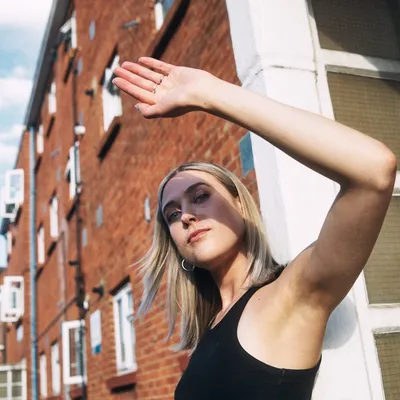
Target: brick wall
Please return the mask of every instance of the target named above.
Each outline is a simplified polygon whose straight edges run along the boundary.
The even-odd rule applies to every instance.
[[[212,161],[225,166],[241,177],[238,142],[246,132],[230,123],[202,113],[193,113],[174,120],[145,120],[134,108],[134,102],[122,93],[123,112],[120,131],[102,159],[97,155],[108,136],[103,130],[102,103],[100,82],[104,70],[116,48],[122,60],[135,60],[141,55],[151,55],[155,53],[168,62],[205,69],[230,82],[238,83],[230,38],[228,17],[224,2],[213,0],[201,2],[175,1],[160,32],[155,31],[154,0],[101,1],[81,0],[76,5],[78,40],[79,50],[75,61],[81,60],[83,69],[77,76],[77,114],[82,115],[86,131],[80,142],[82,188],[80,214],[82,226],[87,232],[87,245],[82,248],[82,265],[89,308],[86,319],[87,333],[86,337],[88,390],[88,399],[172,399],[174,389],[181,375],[180,354],[172,353],[168,348],[178,340],[178,328],[170,343],[163,343],[168,331],[163,309],[165,294],[165,284],[147,319],[136,324],[137,383],[134,390],[111,393],[105,382],[117,376],[115,356],[114,324],[112,296],[110,292],[124,281],[131,280],[134,298],[134,305],[137,310],[142,290],[141,282],[135,277],[135,270],[128,266],[143,256],[151,242],[153,223],[147,224],[144,218],[144,199],[150,195],[153,220],[158,185],[167,172],[181,163],[192,160]],[[51,396],[51,343],[58,341],[61,349],[61,321],[77,319],[77,306],[65,307],[75,295],[74,269],[67,262],[76,258],[76,218],[64,174],[68,158],[68,151],[73,142],[73,73],[67,73],[70,56],[60,45],[53,71],[57,87],[57,111],[55,116],[48,115],[47,96],[43,103],[41,118],[46,133],[44,151],[37,167],[37,228],[43,223],[46,240],[46,262],[38,271],[37,285],[38,335],[38,354],[46,352],[48,392]],[[90,346],[90,315],[97,309],[101,310],[102,334],[102,352],[92,356]],[[60,237],[53,243],[49,235],[49,201],[55,192],[59,199]],[[22,355],[11,330],[7,338],[9,351],[15,361],[21,356],[28,356],[29,349],[27,341]],[[253,171],[243,180],[258,201],[255,175]],[[91,290],[101,282],[105,283],[105,296],[101,298]],[[16,243],[20,246],[28,244],[28,230],[23,235],[20,231]],[[125,30],[122,25],[140,17],[140,25]],[[92,87],[94,82],[99,86],[93,99],[83,93]],[[95,213],[100,205],[103,211],[103,224],[98,226]],[[95,36],[92,41],[89,36],[90,21],[95,21]],[[26,251],[19,250],[18,254],[24,254],[26,271],[29,265]],[[17,264],[12,256],[10,271]],[[29,213],[25,209],[21,218],[27,218]]]

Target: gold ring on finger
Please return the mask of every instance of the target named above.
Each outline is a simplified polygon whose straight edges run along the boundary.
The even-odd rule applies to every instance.
[[[161,85],[162,82],[165,76],[163,74],[160,79],[159,85]]]
[[[156,90],[158,85],[156,82],[153,87],[152,93],[155,94],[156,92]]]

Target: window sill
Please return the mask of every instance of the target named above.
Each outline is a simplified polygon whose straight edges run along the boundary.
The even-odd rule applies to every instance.
[[[175,0],[170,9],[162,26],[156,35],[145,53],[152,57],[156,58],[160,58],[168,45],[183,19],[190,2],[190,0]]]
[[[128,391],[134,388],[137,382],[137,375],[136,371],[134,372],[129,372],[125,374],[112,377],[106,381],[106,385],[108,389],[111,392],[117,392]]]
[[[121,118],[119,115],[118,117],[114,117],[114,118],[109,127],[100,140],[98,146],[97,151],[97,155],[99,159],[103,159],[104,158],[111,147],[119,132],[121,127]]]

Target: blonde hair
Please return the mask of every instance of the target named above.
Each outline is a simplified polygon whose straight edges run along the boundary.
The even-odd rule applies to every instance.
[[[283,268],[273,258],[270,251],[263,222],[257,206],[244,184],[230,171],[216,164],[201,162],[190,162],[182,165],[170,172],[164,179],[160,185],[158,193],[158,204],[152,245],[148,252],[138,263],[140,273],[143,277],[144,290],[142,299],[138,312],[138,317],[146,315],[150,308],[160,287],[165,272],[167,271],[167,299],[166,306],[169,323],[168,340],[174,331],[179,307],[181,311],[181,340],[174,350],[194,349],[212,320],[221,309],[221,301],[218,289],[209,272],[204,269],[196,268],[191,272],[184,271],[181,265],[182,259],[170,235],[168,227],[162,214],[162,198],[164,189],[169,180],[182,171],[192,170],[205,172],[215,177],[230,193],[234,198],[238,198],[242,206],[245,229],[244,241],[248,259],[248,274],[251,287],[272,281],[279,275]]]

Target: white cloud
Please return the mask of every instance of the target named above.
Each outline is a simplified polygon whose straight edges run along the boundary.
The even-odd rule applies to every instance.
[[[26,68],[22,66],[16,66],[12,71],[12,76],[16,78],[27,78],[30,74],[27,68]]]
[[[16,159],[17,149],[18,151],[17,146],[10,145],[6,145],[2,143],[0,143],[0,165],[3,164],[8,164],[11,168],[14,164]]]
[[[15,124],[7,131],[1,131],[0,129],[0,142],[11,141],[15,141],[19,140],[20,137],[25,128],[25,126],[20,124]]]
[[[44,25],[47,21],[52,2],[52,0],[13,0],[12,2],[8,0],[0,0],[0,6],[1,10],[0,15],[0,26],[8,27],[25,28],[36,30],[42,30]]]
[[[17,78],[12,76],[7,78],[0,78],[0,110],[11,107],[21,106],[25,107],[30,97],[32,86],[32,81],[29,79],[23,79]]]

